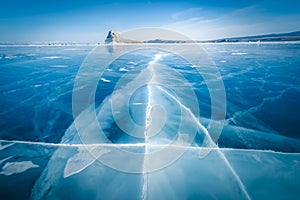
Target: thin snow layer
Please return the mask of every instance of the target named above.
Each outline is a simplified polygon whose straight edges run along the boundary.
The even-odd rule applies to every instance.
[[[76,174],[80,172],[86,168],[94,162],[95,162],[97,158],[104,154],[109,152],[109,150],[96,148],[98,147],[96,146],[88,146],[84,147],[78,148],[78,153],[73,156],[74,157],[69,158],[66,164],[66,166],[64,170],[64,177],[68,177],[72,175]]]
[[[1,171],[0,174],[6,175],[7,176],[15,174],[24,172],[32,168],[36,168],[40,166],[35,164],[31,161],[21,161],[19,162],[8,162],[3,166]]]

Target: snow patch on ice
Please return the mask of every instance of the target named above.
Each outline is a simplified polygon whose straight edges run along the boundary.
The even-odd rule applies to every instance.
[[[234,52],[236,53],[231,53],[231,55],[245,55],[249,53],[241,52]]]
[[[123,67],[122,67],[118,70],[121,71],[127,71],[129,70]]]
[[[10,55],[5,55],[4,58],[7,59],[14,59],[19,58],[19,57],[15,55],[12,55],[8,54]]]
[[[63,57],[57,56],[46,56],[42,58],[47,59],[58,59]]]
[[[110,82],[110,80],[103,78],[101,78],[101,81],[106,82]]]
[[[41,58],[45,59],[70,59],[70,57],[56,56],[46,56]]]
[[[22,161],[18,162],[8,162],[2,167],[2,171],[0,173],[1,174],[8,176],[11,175],[24,172],[28,170],[28,169],[35,168],[39,167],[40,166],[33,163],[31,162],[33,161]]]

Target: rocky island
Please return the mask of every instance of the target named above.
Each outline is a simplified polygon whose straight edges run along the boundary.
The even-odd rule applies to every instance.
[[[289,41],[300,41],[300,31],[293,32],[287,33],[272,34],[262,35],[251,36],[239,37],[227,38],[212,40],[205,41],[187,40],[167,40],[156,38],[158,39],[143,41],[139,41],[127,39],[121,37],[121,33],[115,30],[110,30],[105,40],[105,44],[118,43],[208,43],[213,43],[234,42],[268,42]]]
[[[133,40],[127,39],[121,37],[121,33],[115,30],[110,30],[105,40],[105,44],[118,43],[141,43],[143,42]]]

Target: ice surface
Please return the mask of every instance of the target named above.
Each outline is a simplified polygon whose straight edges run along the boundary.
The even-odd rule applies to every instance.
[[[182,199],[189,199],[187,198],[199,199],[203,198],[208,199],[214,198],[223,199],[243,198],[231,172],[220,158],[216,149],[213,149],[207,157],[203,158],[199,158],[200,147],[189,147],[182,157],[173,164],[159,171],[148,173],[147,195],[147,199],[163,199],[167,198]],[[67,164],[67,160],[78,152],[78,147],[70,145],[55,147],[60,149],[60,154],[50,160],[46,169],[47,173],[43,172],[41,178],[36,182],[41,184],[39,188],[35,185],[34,194],[37,199],[67,198],[78,199],[86,198],[93,199],[101,199],[110,198],[114,199],[126,197],[134,199],[141,199],[142,191],[143,178],[141,174],[136,174],[124,173],[105,166],[98,161],[92,163],[83,170],[68,177],[64,177],[64,169]],[[285,197],[289,199],[298,199],[299,186],[300,154],[271,152],[272,151],[232,149],[220,149],[239,175],[252,199],[264,199],[272,197],[272,199],[281,199]],[[38,144],[29,145],[15,143],[16,148],[7,148],[5,154],[10,155],[20,156],[28,160],[33,159],[38,154],[32,152],[41,152],[39,157],[47,160],[47,156],[52,154],[54,150],[48,151],[49,146]],[[30,179],[34,175],[24,176],[31,171],[29,170],[22,173],[14,174],[14,184],[17,184],[19,178],[24,177],[23,181]],[[13,188],[8,188],[1,191],[1,196],[12,197],[15,193]],[[122,147],[129,151],[143,151],[144,147],[137,144],[132,147]],[[110,149],[110,147],[98,145],[98,149]],[[74,164],[82,165],[82,160],[74,160]],[[26,194],[31,193],[31,188],[27,188]],[[0,180],[3,181],[6,176],[0,175]],[[39,176],[41,172],[37,171],[35,176]],[[53,180],[49,186],[49,179]],[[129,161],[124,159],[124,164]],[[153,146],[151,148],[161,148]],[[22,152],[17,150],[22,148]],[[175,148],[183,148],[179,146]]]
[[[99,157],[86,148],[80,149],[73,155],[65,151],[64,147],[60,147],[51,159],[46,169],[34,188],[32,197],[36,199],[43,197],[52,198],[60,195],[59,188],[72,184],[63,178],[72,177],[72,183],[79,181],[83,185],[82,178],[93,174],[93,179],[106,179],[107,172],[116,179],[110,182],[124,183],[119,178],[120,172],[109,173],[110,169],[97,159],[103,156],[107,158],[104,163],[127,162],[128,168],[141,169],[141,173],[135,175],[129,174],[121,178],[130,179],[134,176],[135,181],[134,187],[128,186],[114,194],[118,197],[132,195],[131,198],[138,199],[164,199],[168,198],[179,199],[196,198],[241,199],[261,198],[264,194],[257,194],[248,189],[248,182],[238,173],[244,165],[238,162],[233,163],[230,156],[232,149],[228,150],[218,148],[211,137],[209,132],[189,108],[162,86],[167,83],[160,75],[168,72],[160,73],[159,70],[165,70],[162,66],[155,66],[158,56],[154,56],[154,60],[149,62],[148,66],[131,82],[124,81],[120,88],[115,89],[114,93],[106,98],[100,106],[98,114],[100,125],[105,130],[113,125],[112,123],[121,119],[122,124],[127,124],[133,123],[129,117],[137,115],[143,118],[145,123],[139,122],[146,128],[142,129],[125,127],[123,131],[130,134],[134,133],[136,137],[144,137],[143,146],[138,143],[131,146],[130,151],[139,152],[145,152],[145,157],[134,161],[120,155],[118,147],[124,143],[129,143],[133,141],[128,135],[122,134],[114,142],[118,144],[102,145],[98,148],[92,147],[99,153]],[[146,155],[152,151],[158,151],[172,140],[172,134],[179,115],[185,120],[183,124],[189,124],[185,129],[191,131],[194,126],[196,132],[204,137],[204,143],[200,147],[188,148],[184,155],[168,167],[150,173],[146,170],[159,163]],[[88,109],[79,115],[80,121],[79,132],[80,138],[89,143],[93,141],[106,142],[101,137],[97,139],[97,124],[91,117],[92,112]],[[142,87],[141,94],[147,97],[146,99],[137,98],[131,106],[140,108],[132,111],[130,115],[126,113],[127,107],[127,100],[136,90],[135,85],[142,85],[146,83],[148,87]],[[70,127],[63,139],[71,143],[79,142],[75,129]],[[265,156],[265,151],[255,151],[254,162],[261,163],[262,159],[272,158],[276,153]],[[170,115],[166,121],[166,125],[161,129],[157,128],[158,124],[154,121],[165,113]],[[62,160],[60,172],[64,169],[64,175],[60,174],[52,165],[57,165],[58,156],[70,157],[66,163]],[[179,137],[179,141],[172,147],[173,153],[185,147],[186,138]],[[99,194],[96,189],[90,198],[106,198],[105,194]],[[164,110],[157,113],[151,109],[158,104],[163,106]],[[239,156],[246,156],[250,151],[237,151]],[[209,154],[202,155],[207,148],[214,148]],[[102,185],[109,194],[114,189]],[[81,199],[84,192],[82,188],[80,193],[75,196]],[[252,162],[251,152],[246,160]],[[119,112],[113,118],[114,109]],[[178,107],[180,108],[180,114],[175,114]],[[137,191],[133,194],[126,192],[130,190]],[[114,132],[107,131],[103,134],[108,135]],[[248,170],[250,174],[258,173]],[[281,191],[282,196],[286,191]],[[181,82],[178,87],[182,87]],[[125,149],[130,148],[125,145]],[[156,132],[160,133],[157,137]]]
[[[300,92],[298,75],[299,71],[299,44],[206,44],[204,47],[218,66],[225,84],[227,96],[227,110],[226,123],[218,141],[214,139],[214,130],[209,124],[211,103],[204,80],[195,71],[199,66],[190,66],[183,59],[171,54],[157,51],[137,52],[121,57],[111,64],[104,73],[97,89],[96,102],[76,117],[81,123],[76,128],[72,120],[71,98],[74,79],[79,66],[91,48],[85,47],[72,48],[68,47],[0,47],[1,86],[0,103],[3,108],[0,113],[2,119],[0,133],[1,138],[0,155],[0,197],[6,199],[145,199],[281,199],[298,199],[300,188],[300,166],[299,117],[298,101]],[[170,153],[164,156],[165,160],[172,159],[172,154],[183,152],[182,156],[163,168],[147,172],[155,165],[159,166],[164,160],[151,158],[146,154],[160,151],[170,144]],[[187,92],[188,87],[193,87],[194,94],[199,101],[200,115],[198,115],[194,102],[190,100],[191,93]],[[126,173],[110,167],[121,163],[124,169],[134,169],[141,173]],[[215,77],[209,69],[202,67],[202,71],[212,83]],[[186,147],[191,132],[196,132],[196,137],[191,146]],[[179,117],[183,117],[182,133],[177,134]],[[122,124],[138,124],[140,129],[130,126],[118,127],[118,121]],[[81,76],[94,76],[94,67]],[[135,159],[124,156],[124,152],[138,155]],[[96,106],[97,120],[90,116]],[[176,72],[167,70],[163,65],[171,66]],[[98,121],[103,130],[99,138]],[[23,183],[17,194],[13,189]],[[78,90],[84,89],[89,83],[85,82]],[[120,46],[108,51],[117,51]],[[115,87],[116,81],[121,83]]]
[[[4,144],[4,146],[1,142],[0,147],[0,151],[5,149],[6,148],[11,146],[15,144],[14,143]]]

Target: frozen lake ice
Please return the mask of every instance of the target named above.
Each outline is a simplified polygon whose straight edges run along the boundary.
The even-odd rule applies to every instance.
[[[0,196],[9,199],[57,199],[61,198],[84,199],[117,199],[125,196],[132,199],[197,199],[204,198],[231,199],[236,198],[251,199],[281,198],[295,199],[299,196],[300,140],[299,125],[300,78],[300,43],[295,43],[225,44],[206,44],[200,45],[220,72],[226,93],[226,114],[221,135],[215,142],[213,128],[209,125],[212,103],[207,83],[217,81],[209,68],[203,68],[200,75],[197,71],[197,66],[192,65],[183,58],[170,52],[151,49],[143,49],[120,56],[106,68],[96,88],[95,101],[91,108],[96,108],[97,120],[102,128],[104,136],[111,142],[92,134],[96,126],[88,109],[76,115],[81,124],[76,130],[72,113],[72,97],[75,78],[96,76],[98,68],[90,67],[81,74],[77,74],[87,55],[94,49],[90,46],[0,46],[0,102],[1,108],[0,137],[1,141],[0,166]],[[145,156],[149,153],[159,152],[167,144],[171,145],[170,151],[181,155],[178,159],[161,169],[151,168],[161,161]],[[124,156],[121,151],[140,155],[133,159]],[[129,173],[110,168],[116,164],[124,164],[123,170]],[[211,152],[203,157],[200,152],[211,147]],[[136,128],[132,131],[131,123],[137,124],[141,129]],[[194,134],[190,145],[185,146],[190,137]],[[167,154],[163,154],[166,161],[173,156]],[[88,80],[78,90],[89,86]],[[83,131],[82,135],[77,134],[78,128]],[[217,144],[210,146],[210,139]],[[108,48],[107,53],[117,50]],[[135,169],[136,173],[131,173],[129,169]],[[20,188],[18,193],[14,192],[16,187]],[[171,144],[175,137],[177,143]]]

